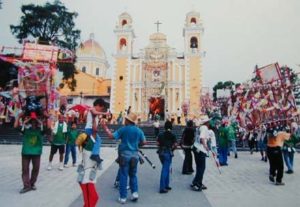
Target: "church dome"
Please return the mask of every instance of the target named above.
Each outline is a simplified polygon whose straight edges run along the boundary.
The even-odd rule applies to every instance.
[[[167,39],[165,34],[161,33],[155,33],[150,36],[150,41],[156,41],[154,42],[159,41],[161,42],[162,41],[166,41]]]
[[[94,40],[94,34],[91,34],[89,39],[83,43],[82,44],[80,48],[78,48],[77,52],[77,56],[95,56],[102,59],[106,59],[106,55],[103,49],[98,42]]]

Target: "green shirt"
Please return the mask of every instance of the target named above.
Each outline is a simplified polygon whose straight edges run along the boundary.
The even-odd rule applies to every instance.
[[[221,126],[219,129],[219,137],[218,135],[219,141],[219,146],[222,147],[227,147],[228,145],[228,128],[226,127]]]
[[[57,145],[62,145],[66,144],[66,133],[63,133],[63,124],[59,124],[57,131],[56,135],[55,133],[53,139],[52,144]]]
[[[79,131],[76,129],[70,129],[68,132],[67,137],[68,135],[68,141],[67,143],[71,145],[75,145],[75,142],[79,134]]]
[[[298,141],[299,143],[299,138],[294,134],[292,134],[290,139],[285,141],[284,144],[285,146],[290,147],[295,147],[297,143]]]
[[[88,137],[86,143],[84,147],[84,149],[88,151],[92,151],[94,144],[94,143],[91,138]]]
[[[43,138],[42,133],[40,129],[34,129],[30,128],[24,130],[23,142],[22,149],[22,154],[25,155],[41,155],[42,153]]]
[[[228,139],[232,141],[236,140],[235,130],[233,126],[228,126],[227,129],[227,133]]]

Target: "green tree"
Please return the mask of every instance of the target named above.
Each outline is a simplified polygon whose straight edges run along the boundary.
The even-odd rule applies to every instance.
[[[67,8],[58,0],[53,3],[48,2],[43,6],[31,4],[25,5],[21,7],[22,14],[19,25],[10,25],[11,32],[19,41],[19,43],[22,43],[23,39],[32,38],[36,38],[39,44],[54,44],[64,48],[67,48],[74,52],[79,43],[80,35],[80,30],[75,29],[75,24],[74,19],[79,15],[75,12],[69,12]],[[74,90],[76,86],[76,82],[74,79],[74,74],[76,71],[74,63],[58,63],[59,70],[63,72],[63,80],[71,82],[70,88]]]

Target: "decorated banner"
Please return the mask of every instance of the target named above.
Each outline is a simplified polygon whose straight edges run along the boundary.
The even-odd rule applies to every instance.
[[[59,51],[58,47],[50,45],[44,45],[32,43],[25,43],[24,47],[23,56],[22,58],[27,61],[35,61],[52,62],[56,62],[58,57],[58,51]]]
[[[278,63],[275,63],[268,65],[261,68],[257,68],[256,73],[257,71],[257,74],[260,78],[263,84],[264,83],[271,83],[278,80],[281,80],[281,76],[280,69]]]
[[[279,68],[279,64],[275,63],[261,68],[256,68],[256,73],[257,77],[247,82],[240,84],[230,96],[228,91],[227,93],[222,90],[217,90],[217,99],[220,108],[224,115],[236,118],[239,122],[240,126],[251,130],[258,127],[262,124],[288,120],[294,118],[299,115],[296,105],[293,90],[293,85],[291,81],[290,69],[286,67]]]

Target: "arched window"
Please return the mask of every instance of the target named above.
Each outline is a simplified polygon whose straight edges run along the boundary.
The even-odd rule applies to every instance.
[[[82,72],[86,73],[84,72],[86,72],[86,67],[84,65],[82,68]]]
[[[122,26],[125,26],[127,24],[127,20],[123,19],[125,20],[122,20]]]
[[[99,76],[99,72],[100,72],[99,68],[96,68],[96,75]]]
[[[198,48],[198,41],[196,37],[192,37],[190,41],[190,48]]]
[[[122,38],[121,40],[120,38],[120,49],[122,49],[126,47],[127,45],[126,39]]]
[[[193,19],[192,17],[190,22],[196,24],[197,23],[196,18],[193,17]]]

